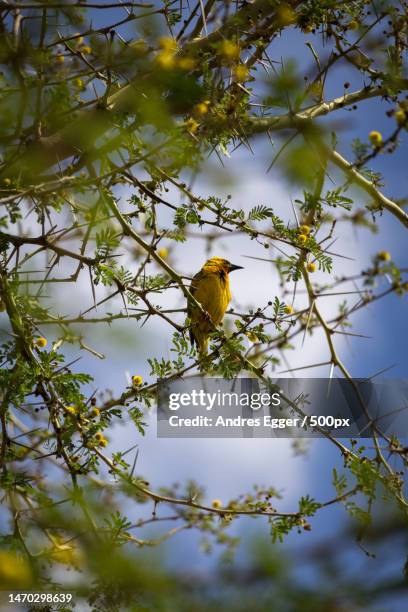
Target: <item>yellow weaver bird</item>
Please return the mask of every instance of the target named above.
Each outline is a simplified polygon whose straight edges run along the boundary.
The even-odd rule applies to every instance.
[[[213,257],[207,261],[201,269],[194,277],[190,289],[191,294],[201,305],[209,316],[203,315],[194,304],[188,304],[188,316],[191,320],[190,337],[191,342],[196,344],[200,353],[206,353],[208,349],[208,337],[211,332],[215,331],[214,326],[220,325],[232,296],[231,295],[229,283],[229,273],[235,270],[242,269],[242,267],[232,264],[227,260],[219,257]]]

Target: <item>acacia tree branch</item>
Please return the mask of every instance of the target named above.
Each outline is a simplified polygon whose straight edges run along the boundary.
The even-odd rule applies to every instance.
[[[368,99],[385,96],[387,95],[387,89],[383,86],[369,86],[363,88],[336,98],[328,102],[322,102],[308,107],[295,113],[290,113],[261,117],[257,116],[248,118],[249,124],[254,133],[261,133],[267,131],[276,131],[286,129],[297,129],[302,130],[312,120]],[[404,84],[408,88],[408,78]]]
[[[399,220],[404,226],[408,228],[408,214],[395,202],[383,194],[374,184],[374,183],[364,176],[349,162],[336,151],[329,147],[325,147],[326,152],[329,159],[348,176],[349,179],[363,189],[366,193],[370,195],[378,207],[380,209],[384,208]]]

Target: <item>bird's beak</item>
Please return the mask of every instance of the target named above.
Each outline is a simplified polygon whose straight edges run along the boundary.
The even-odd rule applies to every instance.
[[[243,269],[243,267],[241,266],[236,265],[232,264],[230,264],[229,271],[230,272],[241,269]]]

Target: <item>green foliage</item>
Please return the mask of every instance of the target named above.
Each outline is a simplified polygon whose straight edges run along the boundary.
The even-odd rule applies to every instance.
[[[248,221],[254,221],[263,220],[275,217],[272,209],[266,206],[262,205],[258,205],[251,209],[248,215]]]
[[[117,546],[126,543],[128,539],[127,535],[127,531],[131,526],[131,522],[124,516],[118,511],[103,519],[106,525],[106,535],[112,544],[112,545]]]
[[[120,244],[118,232],[114,228],[107,226],[96,233],[95,239],[96,245],[96,251],[95,256],[98,261],[105,261]]]
[[[299,281],[302,275],[302,264],[297,256],[291,256],[286,260],[279,260],[278,264],[281,274],[285,276],[287,281],[291,281],[295,282]]]
[[[178,228],[183,229],[188,224],[198,224],[200,221],[200,216],[197,211],[192,208],[188,206],[182,206],[177,209],[174,218],[174,223]]]
[[[299,524],[299,520],[297,518],[289,517],[284,517],[272,520],[270,524],[271,526],[270,531],[273,544],[278,542],[283,543],[284,539],[292,530],[295,527]]]
[[[145,430],[146,424],[143,419],[144,419],[144,414],[142,410],[137,407],[133,407],[129,409],[128,413],[133,422],[136,426],[137,429],[140,434],[144,436],[145,434]]]
[[[313,194],[308,192],[304,192],[304,199],[302,200],[296,199],[295,202],[299,204],[301,210],[305,213],[314,212],[320,219],[325,212],[325,206],[335,208],[339,207],[349,211],[352,209],[353,200],[345,195],[346,187],[340,186],[332,190],[328,190],[324,196],[325,197],[317,197]]]
[[[304,516],[313,516],[321,506],[321,504],[317,502],[312,498],[308,495],[300,498],[299,503],[299,513]]]

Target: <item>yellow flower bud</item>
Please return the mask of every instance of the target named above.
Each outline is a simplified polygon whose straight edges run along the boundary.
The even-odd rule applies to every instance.
[[[314,273],[317,269],[317,267],[315,263],[311,262],[307,265],[307,271],[310,273]]]
[[[177,45],[176,41],[172,38],[170,37],[164,36],[159,38],[159,45],[161,49],[168,51],[176,52],[177,50]]]
[[[185,121],[185,125],[187,129],[191,134],[195,134],[198,131],[200,124],[192,118],[190,118]]]
[[[9,187],[11,184],[11,179],[9,178],[4,178],[2,181],[4,186]]]
[[[307,240],[307,236],[304,234],[299,234],[298,237],[298,241],[300,244],[304,244]]]
[[[100,415],[100,411],[99,408],[95,407],[93,407],[90,411],[90,416],[93,418],[95,418],[99,416]]]
[[[173,52],[168,50],[163,50],[156,55],[156,61],[163,70],[173,70],[176,64],[176,60],[175,56]]]
[[[212,502],[212,506],[215,510],[216,509],[222,508],[223,505],[221,500],[219,499],[214,499]]]
[[[40,337],[35,340],[35,345],[39,348],[45,348],[47,345],[47,339],[43,337]]]
[[[63,55],[61,54],[57,54],[55,59],[57,63],[61,63],[60,64],[64,63],[65,59]]]
[[[76,415],[78,411],[76,407],[71,405],[70,406],[66,406],[64,409],[67,414],[74,416]]]
[[[307,236],[310,234],[311,230],[310,226],[303,224],[298,229],[298,230],[300,234],[304,234]]]
[[[158,250],[158,254],[162,259],[166,259],[167,258],[169,253],[167,248],[163,247],[162,248]]]
[[[284,312],[289,315],[293,313],[294,311],[293,307],[290,305],[286,305],[284,308]]]
[[[99,431],[95,433],[95,439],[99,441],[104,439],[104,436],[102,432]]]
[[[105,438],[103,438],[99,440],[98,445],[100,447],[105,448],[107,446],[108,442]]]
[[[281,4],[277,10],[277,14],[279,25],[283,26],[287,26],[293,23],[296,19],[296,14],[289,5],[285,4]]]
[[[81,53],[85,55],[87,54],[91,54],[92,52],[92,48],[90,46],[86,45],[82,46],[79,49]]]
[[[3,589],[12,590],[25,589],[31,586],[33,579],[32,572],[29,564],[22,555],[17,555],[14,551],[4,549],[0,551],[0,583]]]
[[[193,58],[189,57],[182,57],[177,60],[177,65],[181,70],[188,71],[192,70],[197,66],[196,62]]]
[[[403,109],[398,109],[394,114],[395,119],[400,126],[401,126],[407,123],[407,121],[408,117],[406,113]]]
[[[249,70],[245,64],[239,64],[233,68],[233,74],[235,78],[238,82],[243,82],[247,80],[249,74]]]
[[[351,20],[348,24],[348,26],[347,26],[349,30],[357,30],[359,28],[359,24],[357,20]]]
[[[132,385],[136,387],[141,386],[143,382],[143,380],[142,376],[138,375],[134,375],[133,377],[132,375]]]
[[[208,101],[204,101],[195,105],[193,111],[195,115],[202,116],[208,113],[209,109],[209,103]]]
[[[373,130],[369,134],[369,139],[371,144],[375,147],[379,147],[382,143],[383,139],[382,134],[378,131]]]
[[[389,261],[391,260],[391,256],[390,252],[384,250],[377,253],[377,259],[384,262]]]
[[[85,88],[84,82],[80,78],[76,78],[75,80],[74,78],[74,83],[75,87],[76,87],[81,90],[84,90]]]
[[[239,60],[241,51],[239,45],[232,41],[228,40],[223,40],[219,48],[220,53],[223,58],[228,61]]]

